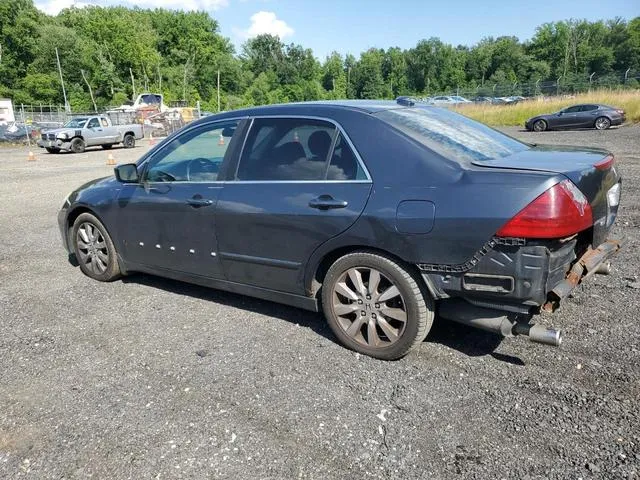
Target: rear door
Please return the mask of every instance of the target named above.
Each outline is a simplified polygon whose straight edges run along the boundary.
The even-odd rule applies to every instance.
[[[213,278],[221,278],[221,269],[217,253],[215,210],[222,183],[218,178],[224,159],[233,155],[232,142],[237,139],[235,133],[239,120],[227,120],[198,126],[188,129],[158,150],[144,165],[141,184],[124,184],[118,198],[118,225],[120,242],[119,249],[127,261],[150,267]]]
[[[232,170],[218,200],[216,216],[219,255],[226,278],[231,281],[292,293],[305,294],[302,279],[307,260],[318,246],[350,227],[363,211],[371,190],[371,179],[357,153],[343,132],[332,121],[297,117],[262,117],[253,119],[238,165]]]
[[[582,128],[590,128],[594,126],[596,119],[598,115],[598,105],[583,105],[580,112],[578,116],[578,124],[575,126]]]

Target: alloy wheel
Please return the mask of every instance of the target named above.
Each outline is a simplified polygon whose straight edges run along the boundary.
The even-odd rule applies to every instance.
[[[76,241],[77,245],[77,249],[79,256],[79,261],[94,273],[98,275],[102,274],[107,270],[109,263],[109,254],[106,242],[100,230],[94,225],[88,222],[84,222],[80,226],[77,231]]]
[[[604,130],[608,128],[610,126],[610,122],[607,118],[603,117],[596,119],[596,123],[595,125],[596,129],[600,130]]]
[[[372,348],[381,348],[389,346],[401,338],[407,323],[407,314],[406,305],[401,293],[393,281],[376,269],[367,267],[353,267],[343,273],[335,284],[332,294],[333,300],[333,309],[339,325],[346,334],[360,344]]]

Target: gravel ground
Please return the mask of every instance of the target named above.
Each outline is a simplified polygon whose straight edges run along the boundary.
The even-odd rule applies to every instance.
[[[533,134],[510,129],[508,133],[533,142],[602,146],[615,152],[625,178],[622,205],[613,237],[625,238],[625,246],[615,260],[613,275],[594,277],[555,313],[544,320],[565,331],[565,344],[556,349],[517,339],[506,339],[438,320],[426,342],[414,353],[397,362],[383,362],[354,354],[338,345],[319,314],[140,274],[109,284],[94,282],[68,263],[58,236],[56,214],[66,194],[84,181],[110,173],[103,150],[76,155],[49,155],[40,151],[36,162],[27,162],[27,148],[0,149],[0,326],[0,478],[86,478],[143,479],[188,478],[268,479],[399,478],[640,478],[640,351],[638,250],[640,239],[640,126],[598,132],[590,131]],[[117,162],[138,157],[147,145],[128,151],[112,149]]]

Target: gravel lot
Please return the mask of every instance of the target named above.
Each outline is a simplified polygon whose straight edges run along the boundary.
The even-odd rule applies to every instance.
[[[55,216],[67,193],[89,179],[110,174],[104,150],[54,156],[38,150],[36,162],[27,162],[27,148],[0,148],[0,327],[0,478],[81,478],[148,479],[183,478],[273,479],[394,478],[640,478],[640,290],[638,248],[640,244],[640,126],[598,132],[590,131],[533,134],[510,129],[508,133],[532,142],[600,146],[613,150],[625,176],[621,210],[613,236],[626,239],[611,276],[596,276],[545,321],[565,331],[565,343],[558,349],[530,343],[525,339],[506,339],[440,320],[419,350],[398,362],[384,362],[357,355],[339,346],[319,315],[284,306],[139,274],[110,284],[94,282],[70,265],[60,243]],[[137,158],[148,146],[129,150],[111,150],[118,163]]]

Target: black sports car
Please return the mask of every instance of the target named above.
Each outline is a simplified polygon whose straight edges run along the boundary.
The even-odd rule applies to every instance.
[[[591,104],[584,104],[569,107],[556,113],[539,115],[528,119],[525,123],[525,128],[530,131],[541,132],[546,130],[561,129],[586,128],[594,128],[600,130],[605,130],[612,126],[621,125],[625,120],[625,113],[622,109],[605,105]]]
[[[537,342],[559,345],[560,332],[530,322],[541,308],[552,311],[581,280],[603,269],[619,245],[606,239],[617,213],[621,182],[612,155],[599,149],[530,146],[446,109],[420,105],[403,97],[397,101],[344,101],[303,103],[251,108],[205,117],[183,128],[143,155],[137,163],[116,166],[114,176],[89,182],[68,196],[58,216],[64,246],[75,256],[84,274],[106,282],[133,272],[146,272],[323,312],[338,339],[349,348],[382,359],[398,358],[420,344],[430,330],[437,307],[441,316],[507,335],[525,335]]]

